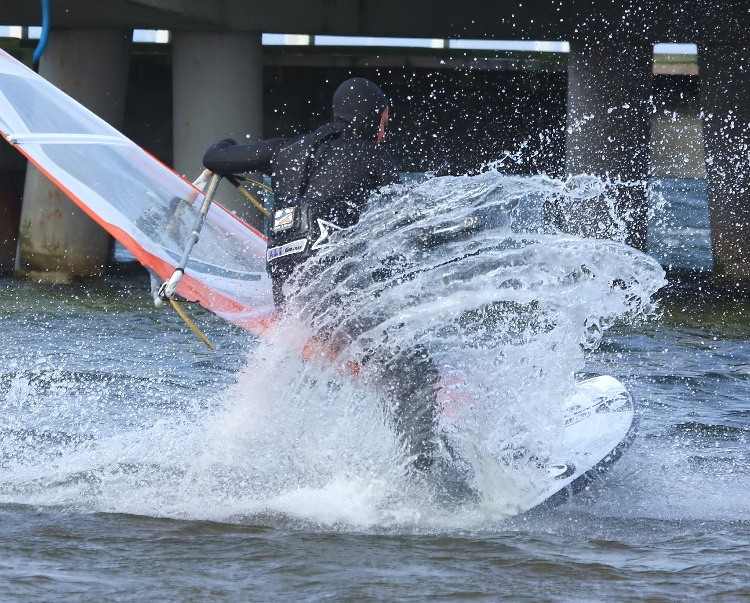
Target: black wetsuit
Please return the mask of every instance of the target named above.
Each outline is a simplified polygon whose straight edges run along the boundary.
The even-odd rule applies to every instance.
[[[275,196],[274,221],[269,237],[268,271],[273,281],[274,296],[277,306],[283,306],[282,285],[296,267],[326,243],[320,240],[326,231],[325,224],[322,233],[318,218],[343,229],[357,223],[371,192],[385,185],[398,181],[396,164],[387,149],[373,140],[366,140],[352,133],[351,125],[342,122],[332,122],[309,134],[287,139],[279,138],[248,145],[238,145],[231,139],[221,140],[207,150],[203,159],[204,166],[214,172],[225,175],[260,171],[271,176]],[[281,223],[287,208],[292,215],[285,224]],[[303,250],[296,242],[307,239]]]
[[[279,138],[248,145],[238,145],[231,139],[221,140],[207,150],[203,159],[204,167],[223,175],[260,172],[270,175],[275,195],[273,221],[268,243],[267,268],[273,282],[274,300],[280,310],[283,306],[282,286],[293,270],[324,245],[329,227],[347,228],[357,223],[370,195],[374,190],[399,180],[395,162],[387,150],[375,141],[382,112],[387,106],[387,99],[373,83],[354,77],[341,85],[334,96],[334,121],[309,134],[290,138]],[[394,426],[414,459],[412,465],[419,473],[434,473],[442,491],[455,490],[455,481],[445,476],[444,463],[435,462],[440,440],[437,434],[436,384],[439,378],[437,369],[425,350],[419,347],[412,350],[403,350],[376,364],[380,380],[391,401]],[[461,479],[458,487],[467,488]]]

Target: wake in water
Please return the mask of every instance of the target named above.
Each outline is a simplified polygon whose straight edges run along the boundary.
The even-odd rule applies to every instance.
[[[606,185],[586,176],[568,180],[510,177],[491,170],[477,176],[433,178],[417,185],[396,187],[375,200],[358,225],[308,264],[306,272],[289,285],[292,302],[276,334],[251,349],[246,367],[217,404],[157,422],[148,429],[118,433],[65,445],[35,463],[24,453],[4,458],[2,476],[4,501],[81,505],[96,510],[224,520],[272,512],[327,523],[379,525],[428,521],[437,514],[449,519],[454,511],[437,507],[430,484],[413,471],[414,451],[400,429],[392,396],[383,385],[383,368],[416,352],[427,358],[438,374],[438,454],[466,475],[480,497],[481,514],[512,515],[532,488],[538,469],[531,459],[554,456],[561,443],[563,402],[575,390],[575,376],[608,327],[619,321],[641,321],[654,313],[651,297],[665,282],[656,261],[616,240],[588,239],[556,233],[541,219],[545,202],[565,208],[593,198],[608,208]],[[314,336],[329,342],[305,362],[305,346]],[[607,235],[622,238],[617,219],[606,220]],[[333,363],[315,358],[334,347],[339,355]]]

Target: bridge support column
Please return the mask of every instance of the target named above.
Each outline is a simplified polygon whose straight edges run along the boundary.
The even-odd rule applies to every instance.
[[[59,189],[33,166],[29,165],[27,170],[16,261],[16,276],[46,282],[73,282],[103,277],[111,247],[111,237],[81,210]],[[114,30],[52,30],[46,50],[41,58],[39,71],[42,76],[117,128],[121,126],[124,110],[130,55],[131,33]]]
[[[717,45],[701,48],[699,54],[703,129],[706,151],[706,165],[714,266],[714,274],[722,280],[750,284],[750,107],[747,100],[750,93],[750,48]]]
[[[23,156],[3,140],[0,144],[0,275],[10,275],[14,269],[17,246],[20,214],[26,168],[26,163]]]
[[[240,145],[255,141],[262,137],[263,83],[261,33],[213,33],[176,31],[173,35],[173,97],[174,169],[192,181],[203,170],[201,161],[205,150],[212,144],[223,138],[234,138]],[[223,204],[251,223],[258,223],[257,211],[249,208],[244,198],[227,194],[229,189],[224,185],[219,196]]]
[[[650,120],[649,101],[652,89],[653,50],[651,44],[636,44],[606,37],[600,37],[592,42],[571,42],[569,56],[566,155],[566,168],[569,175],[592,174],[613,183],[607,191],[615,197],[616,213],[625,223],[627,230],[626,242],[637,248],[646,249],[647,189]],[[608,222],[609,212],[596,198],[577,205],[558,208],[557,223],[567,231],[586,236],[610,237],[614,226]]]

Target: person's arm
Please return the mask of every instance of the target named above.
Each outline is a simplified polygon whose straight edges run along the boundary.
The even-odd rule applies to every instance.
[[[238,145],[233,139],[224,139],[211,146],[205,153],[203,159],[203,165],[211,171],[222,175],[239,174],[249,172],[262,172],[268,174],[271,170],[271,162],[278,151],[287,140],[283,138],[278,138],[247,145]]]

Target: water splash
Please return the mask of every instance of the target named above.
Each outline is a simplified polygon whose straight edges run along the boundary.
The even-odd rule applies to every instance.
[[[359,382],[378,387],[383,365],[406,350],[424,350],[438,368],[440,378],[441,426],[461,458],[472,464],[475,483],[496,510],[510,511],[536,476],[527,463],[513,464],[522,450],[524,458],[553,456],[561,439],[563,401],[575,388],[574,374],[583,368],[585,353],[595,349],[604,331],[618,321],[640,321],[655,312],[651,297],[664,283],[662,269],[651,259],[619,242],[579,238],[551,232],[541,219],[545,202],[562,198],[568,203],[595,197],[612,210],[614,202],[606,197],[606,184],[587,176],[562,182],[546,178],[512,178],[491,170],[478,176],[435,178],[414,187],[395,189],[362,219],[356,229],[314,260],[288,289],[293,300],[290,313],[308,326],[307,336],[323,333],[340,350],[339,363],[360,367]],[[388,409],[388,399],[378,401]]]
[[[196,385],[194,406],[162,409],[132,429],[124,420],[95,429],[79,424],[80,438],[49,439],[37,457],[20,432],[4,442],[0,491],[5,501],[162,516],[230,520],[272,514],[330,524],[378,525],[467,522],[467,514],[436,507],[428,484],[412,475],[412,452],[394,431],[392,401],[381,383],[382,367],[411,349],[424,353],[439,372],[440,429],[471,473],[472,485],[484,498],[474,517],[512,514],[533,484],[535,468],[528,458],[554,454],[560,441],[563,400],[575,388],[575,373],[584,367],[586,355],[596,349],[604,331],[618,321],[641,321],[656,311],[650,296],[664,284],[662,270],[654,260],[617,241],[588,239],[557,233],[543,221],[545,203],[606,196],[606,188],[591,179],[512,178],[491,170],[477,176],[433,178],[414,186],[395,187],[376,200],[357,226],[317,258],[289,285],[292,300],[286,317],[273,337],[254,345],[234,385],[218,390]],[[87,405],[76,383],[58,374],[55,405],[70,417]],[[301,360],[304,348],[314,335],[335,343],[339,355],[334,363]],[[27,404],[35,386],[20,375],[4,400]],[[159,381],[128,393],[133,407],[169,385]]]

